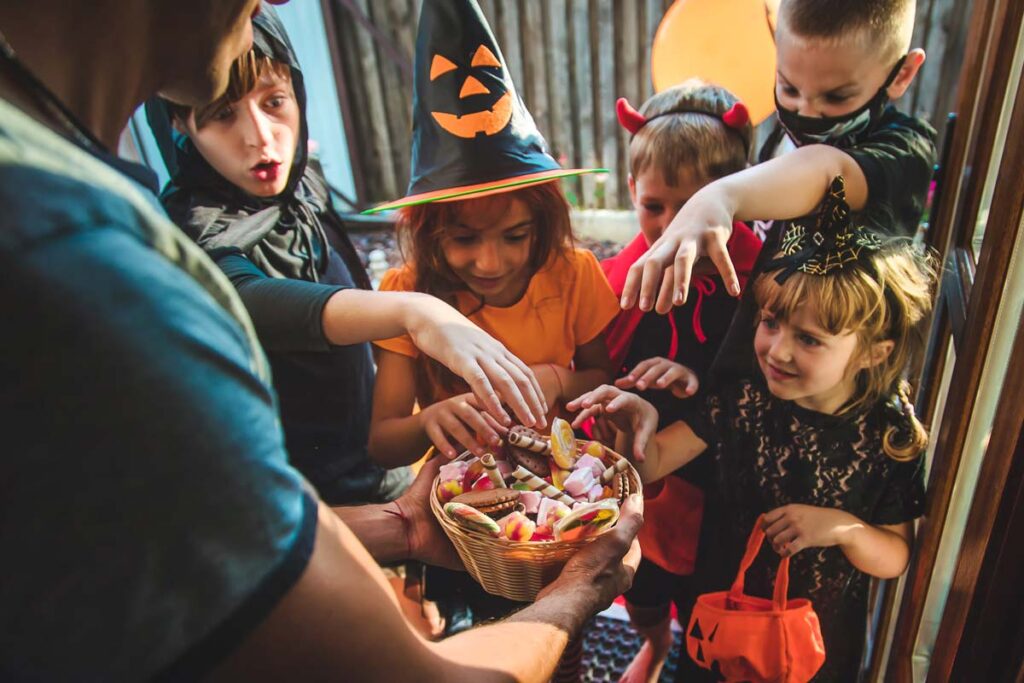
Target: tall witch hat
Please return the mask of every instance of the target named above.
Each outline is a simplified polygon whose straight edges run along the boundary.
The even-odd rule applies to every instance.
[[[412,164],[410,182],[406,197],[365,211],[371,213],[412,205],[490,195],[571,176],[606,171],[602,169],[562,169],[548,152],[546,143],[517,92],[493,34],[476,0],[423,0],[418,30],[414,71]]]

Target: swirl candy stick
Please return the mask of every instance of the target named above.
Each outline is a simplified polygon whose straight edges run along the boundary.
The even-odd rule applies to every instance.
[[[602,484],[609,484],[616,475],[626,471],[628,468],[628,463],[624,458],[616,461],[613,465],[607,468],[601,475],[600,480]]]
[[[504,480],[498,470],[493,454],[485,453],[480,459],[487,476],[496,488],[506,488]]]
[[[506,438],[509,444],[513,446],[534,452],[546,455],[550,455],[552,446],[549,442],[541,438],[530,430],[513,427],[509,432]]]
[[[575,436],[569,423],[561,418],[556,418],[552,421],[551,438],[551,455],[558,467],[565,470],[572,470],[577,458]]]
[[[555,487],[521,466],[512,472],[512,476],[524,484],[532,491],[538,491],[545,496],[559,501],[567,505],[572,505],[575,501],[570,497],[560,491]]]
[[[501,529],[494,520],[482,512],[470,506],[461,503],[449,502],[444,507],[445,514],[456,523],[469,530],[480,532],[497,538],[501,533]]]

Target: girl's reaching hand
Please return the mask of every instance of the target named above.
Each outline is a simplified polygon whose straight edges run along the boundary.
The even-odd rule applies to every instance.
[[[842,544],[852,530],[864,524],[858,518],[842,510],[798,504],[792,504],[777,508],[764,515],[764,526],[766,535],[776,552],[783,556],[791,556],[806,548],[815,547],[829,547]]]
[[[644,462],[646,446],[657,430],[658,416],[657,411],[651,404],[634,394],[609,385],[603,385],[569,402],[566,407],[571,412],[580,411],[573,423],[573,427],[579,427],[587,418],[592,417],[599,421],[605,421],[618,431],[633,438],[633,456],[637,462]]]
[[[538,428],[546,426],[546,415],[548,411],[540,385],[530,368],[500,343],[448,304],[432,296],[421,295],[409,310],[411,318],[406,327],[413,342],[423,353],[437,360],[467,382],[483,408],[504,425],[511,425],[511,420],[501,403],[509,406],[523,425]]]
[[[430,405],[418,414],[422,428],[436,448],[450,459],[457,457],[459,453],[449,440],[449,437],[470,450],[477,456],[483,455],[489,447],[493,448],[499,446],[500,440],[497,423],[485,412],[474,394],[467,393]]]
[[[668,390],[678,398],[687,398],[695,394],[699,386],[699,381],[695,373],[687,367],[662,357],[653,357],[640,362],[625,376],[615,381],[615,386],[622,389],[631,389],[635,388],[640,391],[648,389]]]

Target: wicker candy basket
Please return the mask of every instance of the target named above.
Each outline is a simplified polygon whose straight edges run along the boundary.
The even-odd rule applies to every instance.
[[[453,544],[470,574],[489,593],[522,602],[533,602],[538,592],[558,576],[566,562],[581,548],[593,541],[597,536],[572,541],[516,542],[465,529],[454,522],[445,514],[437,493],[439,477],[434,480],[431,492],[431,508],[436,519]],[[630,465],[625,471],[629,481],[630,493],[642,493],[642,488],[637,471]],[[624,458],[605,446],[605,461],[611,463]],[[467,451],[456,459],[469,461],[476,457]],[[581,448],[586,442],[577,440],[577,449]]]

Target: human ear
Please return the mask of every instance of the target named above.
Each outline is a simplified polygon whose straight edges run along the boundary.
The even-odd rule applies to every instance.
[[[890,100],[895,100],[902,96],[908,89],[925,61],[926,56],[924,51],[919,48],[915,48],[908,53],[896,77],[887,90],[888,95]]]
[[[862,369],[879,365],[887,359],[894,349],[895,345],[894,341],[890,340],[886,340],[872,344],[870,351],[861,360],[861,367]]]

